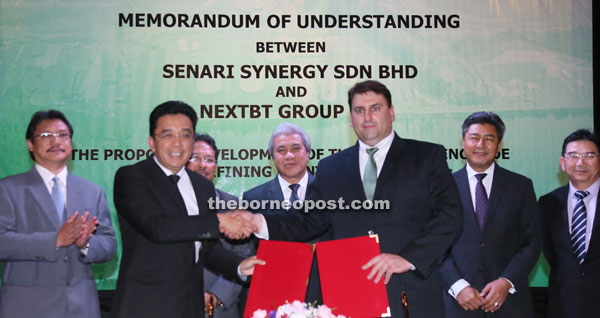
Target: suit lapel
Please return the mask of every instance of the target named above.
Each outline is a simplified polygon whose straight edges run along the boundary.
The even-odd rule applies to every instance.
[[[77,208],[81,205],[79,200],[82,196],[82,192],[83,190],[78,179],[74,177],[71,173],[67,173],[67,202],[66,206],[67,212],[67,218],[76,211]],[[80,217],[86,211],[78,211]]]
[[[471,225],[479,230],[479,225],[475,213],[473,206],[473,201],[471,195],[466,167],[464,167],[456,173],[455,176],[455,180],[458,188],[461,201],[463,208],[465,212],[465,216],[469,221]]]
[[[359,147],[358,142],[347,151],[343,160],[344,167],[342,167],[339,171],[347,172],[346,176],[348,179],[346,187],[353,187],[356,192],[356,197],[361,200],[365,200],[366,198],[362,184],[362,180],[360,175],[359,154]]]
[[[51,223],[57,230],[61,228],[62,225],[58,217],[53,200],[49,193],[47,188],[37,170],[33,167],[28,171],[27,176],[28,190],[34,198],[39,206],[43,215],[45,215],[49,223]]]
[[[175,205],[177,211],[173,211],[179,214],[187,215],[187,209],[185,208],[185,204],[177,186],[171,182],[169,178],[158,165],[154,160],[152,156],[146,160],[146,167],[150,180],[150,184],[154,185],[158,191],[156,194],[159,198],[168,200]]]
[[[399,177],[396,172],[398,166],[407,167],[412,167],[413,165],[408,162],[408,158],[406,155],[406,151],[402,151],[405,146],[405,142],[394,133],[394,138],[385,159],[380,173],[378,177],[374,195],[374,199],[381,197],[386,185],[395,184],[394,179]]]
[[[484,219],[483,229],[485,232],[488,222],[498,209],[499,205],[502,200],[502,197],[507,187],[505,180],[504,170],[496,164],[496,165],[492,182],[492,189],[489,197],[487,210]]]

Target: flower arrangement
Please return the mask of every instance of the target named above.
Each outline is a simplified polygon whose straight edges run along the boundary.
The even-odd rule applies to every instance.
[[[296,300],[291,303],[287,302],[283,305],[279,306],[276,311],[274,309],[267,313],[267,310],[259,309],[254,312],[252,318],[347,318],[342,315],[334,315],[331,309],[324,305],[309,304]]]

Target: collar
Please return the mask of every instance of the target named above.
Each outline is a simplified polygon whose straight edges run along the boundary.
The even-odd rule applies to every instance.
[[[394,132],[392,129],[392,131],[387,137],[383,138],[380,142],[373,146],[370,146],[366,144],[359,139],[358,141],[359,145],[359,151],[367,151],[365,150],[371,148],[375,147],[378,148],[378,152],[382,152],[384,149],[386,153],[389,148],[390,148],[394,138]]]
[[[53,173],[44,167],[37,163],[36,162],[34,166],[36,170],[42,178],[43,181],[47,186],[49,183],[52,188],[53,184],[52,179],[55,175]],[[68,170],[66,166],[56,175],[58,177],[61,183],[66,185]]]

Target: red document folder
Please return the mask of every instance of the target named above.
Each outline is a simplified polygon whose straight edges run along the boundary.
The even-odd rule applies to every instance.
[[[371,235],[316,243],[316,250],[324,304],[333,309],[333,314],[359,318],[378,317],[389,317],[390,313],[386,287],[382,280],[376,284],[371,280],[366,279],[371,269],[363,270],[362,266],[375,256],[381,254],[377,235]]]
[[[313,244],[260,240],[256,257],[267,262],[264,266],[257,265],[254,270],[254,274],[252,278],[249,293],[245,310],[244,317],[251,317],[256,309],[263,309],[268,311],[275,310],[287,301],[291,303],[295,300],[304,301],[306,295],[307,285],[314,253],[314,248]]]

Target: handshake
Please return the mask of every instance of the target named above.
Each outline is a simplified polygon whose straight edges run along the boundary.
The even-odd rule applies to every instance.
[[[245,210],[234,210],[217,214],[219,221],[219,229],[228,239],[244,239],[249,237],[255,232],[259,232],[262,228],[262,218],[257,214],[252,213]]]

